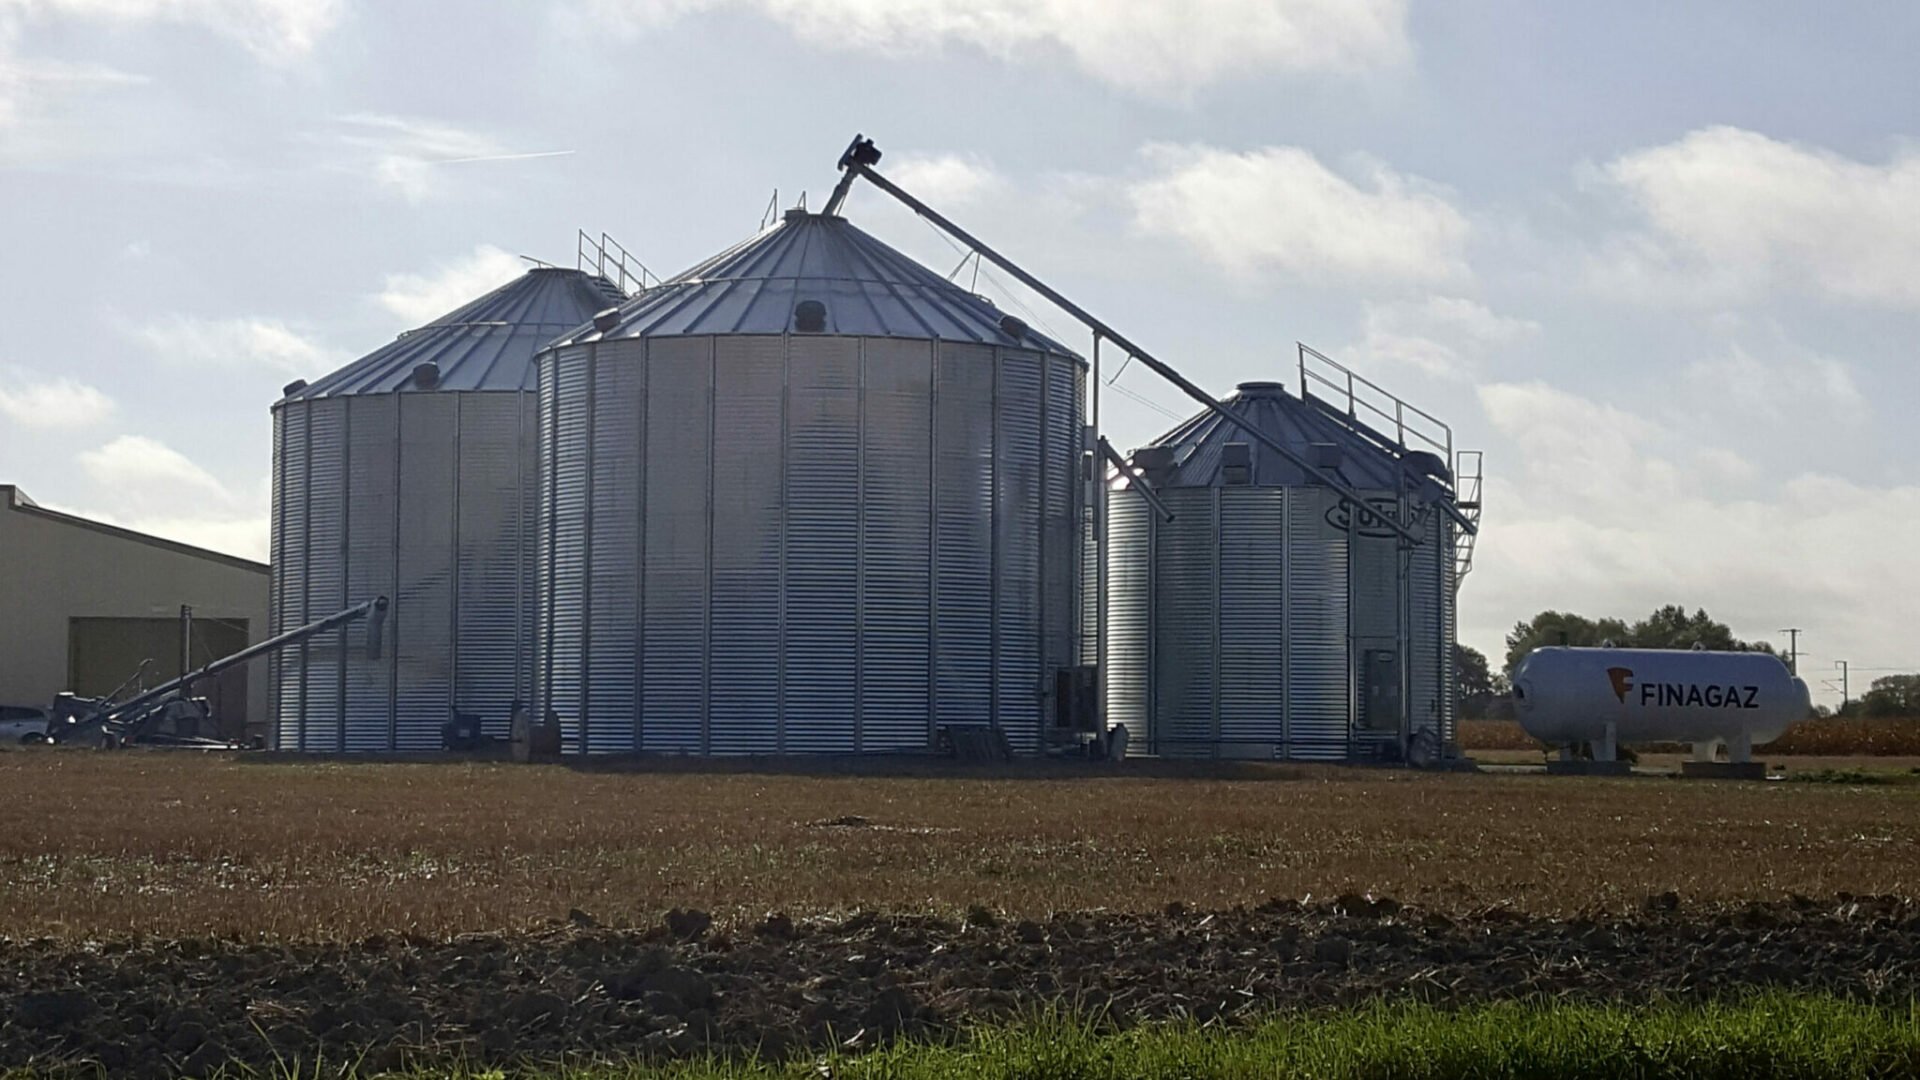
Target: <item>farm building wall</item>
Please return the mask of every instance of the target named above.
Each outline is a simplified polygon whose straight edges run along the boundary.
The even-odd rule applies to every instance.
[[[195,662],[213,659],[205,650],[232,644],[242,623],[245,643],[263,639],[268,631],[268,566],[40,507],[11,485],[0,485],[0,704],[45,706],[63,689],[98,690],[101,686],[73,686],[76,676],[91,683],[109,676],[102,664],[88,664],[77,653],[105,656],[145,653],[154,659],[149,685],[179,673],[178,615],[181,604],[192,606],[196,623],[218,622],[195,631]],[[219,688],[230,712],[221,729],[237,734],[266,720],[267,676],[263,660],[246,665],[243,692],[237,679],[227,679]],[[120,677],[132,674],[137,658]]]

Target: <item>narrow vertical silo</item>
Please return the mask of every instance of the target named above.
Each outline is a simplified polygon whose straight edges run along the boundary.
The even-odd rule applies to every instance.
[[[271,668],[275,743],[280,749],[319,752],[415,752],[441,749],[442,727],[456,712],[478,715],[487,733],[505,737],[512,704],[530,699],[533,628],[532,542],[537,450],[532,358],[541,346],[625,298],[608,280],[582,271],[541,266],[313,383],[294,383],[273,409],[272,625],[285,631],[377,594],[391,597],[385,647],[377,660],[348,645],[350,630],[322,637],[278,655]]]
[[[1129,486],[1109,498],[1108,709],[1110,720],[1127,727],[1133,752],[1173,757],[1341,760],[1407,753],[1418,740],[1434,753],[1453,739],[1452,679],[1454,522],[1436,503],[1452,497],[1439,457],[1394,444],[1315,400],[1292,396],[1278,383],[1248,382],[1221,404],[1240,421],[1289,448],[1321,474],[1335,477],[1366,501],[1358,508],[1308,471],[1209,410],[1134,453],[1132,461],[1174,518],[1166,520]],[[1421,542],[1409,545],[1384,523],[1406,522]]]
[[[569,751],[725,754],[926,752],[940,727],[997,726],[1019,752],[1039,747],[1055,670],[1078,662],[1083,360],[837,217],[796,210],[756,237],[643,294],[617,314],[546,349],[538,360],[542,457],[539,706],[559,719]]]

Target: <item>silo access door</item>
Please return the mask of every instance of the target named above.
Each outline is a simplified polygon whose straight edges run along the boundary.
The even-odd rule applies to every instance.
[[[1399,731],[1403,710],[1400,659],[1397,651],[1390,649],[1365,649],[1362,658],[1362,694],[1360,724],[1364,729],[1374,732]]]

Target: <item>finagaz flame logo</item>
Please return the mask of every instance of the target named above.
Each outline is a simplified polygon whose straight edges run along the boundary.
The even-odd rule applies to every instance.
[[[1633,670],[1625,667],[1609,667],[1607,673],[1617,698],[1624,704],[1627,693],[1633,688]]]

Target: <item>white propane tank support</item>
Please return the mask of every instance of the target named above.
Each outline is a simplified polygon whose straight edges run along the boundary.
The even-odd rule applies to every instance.
[[[1600,737],[1593,745],[1593,756],[1596,761],[1614,761],[1618,759],[1618,746],[1617,727],[1616,723],[1609,721],[1604,726]]]

